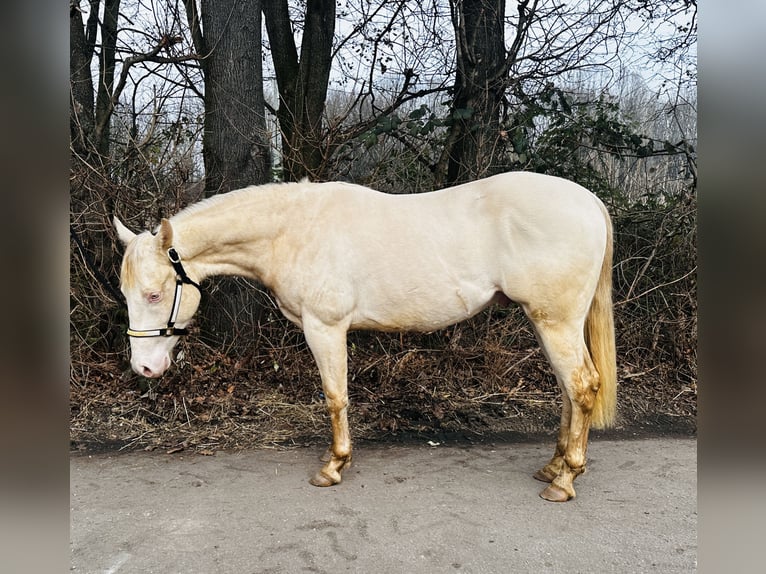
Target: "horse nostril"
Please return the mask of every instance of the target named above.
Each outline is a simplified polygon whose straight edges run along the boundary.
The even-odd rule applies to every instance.
[[[147,366],[142,366],[141,370],[141,374],[146,377],[150,378],[154,376],[154,372]]]

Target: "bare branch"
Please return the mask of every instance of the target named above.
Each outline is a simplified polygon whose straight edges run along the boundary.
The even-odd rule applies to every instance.
[[[196,54],[181,56],[167,57],[158,55],[161,51],[181,42],[182,38],[178,36],[163,35],[160,39],[156,46],[149,52],[142,54],[138,54],[127,58],[123,61],[119,79],[110,97],[110,106],[109,113],[104,115],[101,119],[97,127],[97,133],[101,133],[110,120],[112,112],[114,111],[124,89],[132,67],[143,62],[149,62],[161,64],[175,64],[188,61],[197,61],[201,60],[200,56]]]

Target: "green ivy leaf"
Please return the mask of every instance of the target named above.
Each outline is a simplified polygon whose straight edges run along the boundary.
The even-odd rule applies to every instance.
[[[460,108],[453,110],[452,117],[457,120],[467,120],[471,118],[475,110],[469,107],[467,108]]]
[[[418,120],[424,117],[428,110],[425,105],[421,105],[420,107],[410,112],[409,119],[414,120]]]

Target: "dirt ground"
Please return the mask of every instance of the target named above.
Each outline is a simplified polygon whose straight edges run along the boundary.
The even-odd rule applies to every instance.
[[[394,573],[522,573],[654,572],[666,574],[696,572],[697,560],[696,440],[687,438],[631,440],[596,439],[591,443],[588,471],[576,480],[577,497],[566,503],[548,503],[537,496],[542,486],[531,474],[551,456],[552,443],[529,442],[474,445],[435,442],[407,445],[359,445],[342,484],[322,489],[307,484],[318,464],[319,448],[305,448],[217,452],[211,456],[138,452],[119,454],[73,455],[70,459],[70,571],[82,573],[147,574],[341,572]]]
[[[183,340],[178,362],[164,378],[150,382],[130,373],[125,354],[73,359],[70,410],[70,572],[142,573],[417,572],[695,572],[697,563],[696,468],[696,381],[673,363],[638,364],[623,352],[619,366],[619,413],[616,428],[592,433],[588,471],[576,481],[577,498],[565,504],[546,503],[537,496],[542,487],[531,475],[551,456],[559,415],[559,396],[548,365],[529,337],[517,346],[463,346],[457,331],[416,338],[350,339],[350,425],[355,444],[354,462],[340,485],[322,490],[307,484],[331,435],[315,364],[299,335],[288,332],[278,345],[255,342],[253,354],[228,354]]]

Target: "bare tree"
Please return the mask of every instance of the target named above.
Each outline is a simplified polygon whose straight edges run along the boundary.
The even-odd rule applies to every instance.
[[[514,14],[506,17],[505,0],[450,0],[456,47],[456,69],[447,140],[435,169],[438,180],[446,184],[469,180],[507,169],[501,153],[509,144],[508,135],[518,124],[516,117],[535,92],[544,93],[550,82],[557,81],[578,70],[608,69],[617,56],[617,44],[626,34],[619,15],[622,5],[621,0],[589,0],[572,5],[540,0],[516,0]],[[513,30],[510,46],[506,46],[505,29]]]
[[[505,0],[451,0],[452,20],[456,38],[456,67],[452,101],[451,128],[439,164],[436,168],[437,174],[443,174],[446,167],[446,181],[453,183],[463,182],[489,175],[498,167],[497,155],[499,151],[501,110],[509,80],[506,59],[514,61],[516,54],[506,56],[505,43]],[[514,46],[516,53],[520,49],[528,26],[527,0],[519,3],[518,40]]]
[[[204,63],[203,69],[205,85],[205,125],[203,145],[206,179],[206,194],[213,194],[254,184],[264,183],[270,179],[270,151],[266,132],[261,53],[261,1],[241,2],[234,0],[201,0],[201,26],[192,2],[187,2],[187,13],[192,17],[189,27]]]
[[[188,174],[194,170],[188,157],[165,157],[182,149],[181,143],[196,137],[197,115],[204,116],[204,132],[202,144],[208,194],[270,180],[269,138],[266,133],[262,79],[261,2],[194,1],[162,3],[149,0],[133,3],[116,0],[91,0],[87,3],[74,0],[70,5],[70,127],[72,160],[71,181],[71,234],[85,267],[75,267],[72,275],[96,277],[111,297],[120,300],[108,278],[115,274],[115,251],[110,239],[110,217],[117,209],[140,227],[150,226],[161,216],[194,198],[181,196],[189,189]],[[204,100],[204,115],[196,105]],[[95,309],[99,321],[106,315]]]
[[[91,68],[91,62],[93,54],[95,40],[92,36],[90,24],[87,34],[84,24],[79,0],[73,0],[70,5],[70,141],[73,149],[77,155],[84,156],[95,148],[93,139],[95,126],[94,92]]]
[[[332,52],[335,24],[335,0],[307,0],[299,58],[287,0],[267,0],[263,7],[273,62],[278,84],[279,104],[276,113],[281,131],[284,178],[288,180],[298,180],[308,175],[314,178],[320,177],[320,168],[323,162],[323,146],[322,121],[332,61]]]
[[[83,13],[80,0],[73,0],[70,4],[70,142],[71,164],[77,176],[72,178],[74,184],[70,196],[70,204],[84,225],[91,228],[91,232],[84,242],[91,251],[94,260],[110,263],[112,256],[108,236],[97,224],[103,218],[100,212],[92,208],[93,204],[108,208],[113,205],[111,197],[101,197],[102,202],[96,203],[90,191],[91,182],[100,178],[102,174],[95,168],[102,168],[107,161],[110,141],[110,122],[114,108],[113,94],[117,36],[117,19],[120,4],[120,0],[104,0],[104,16],[100,26],[98,17],[101,0],[90,0],[88,22],[83,22]],[[99,58],[95,88],[91,68],[92,61],[97,53]],[[102,41],[97,45],[99,35]]]
[[[98,17],[101,0],[90,0],[90,11],[86,26],[84,25],[79,0],[73,0],[70,4],[70,76],[71,80],[70,127],[73,147],[81,153],[89,155],[96,153],[103,157],[107,156],[109,152],[110,121],[114,108],[115,100],[113,96],[116,55],[117,33],[117,23],[120,7],[120,0],[104,0],[103,19],[99,25]],[[101,41],[98,52],[99,60],[95,105],[93,96],[94,90],[90,65],[96,51],[96,35],[100,35]]]
[[[146,97],[139,94],[139,81],[131,77],[139,69],[138,76],[161,78],[167,85],[179,82],[169,73],[176,66],[198,60],[197,54],[179,53],[174,47],[183,42],[179,31],[160,27],[159,18],[155,29],[137,29],[120,28],[119,23],[122,17],[120,0],[90,0],[86,11],[79,0],[74,0],[70,5],[70,127],[72,150],[79,159],[90,161],[95,159],[100,164],[110,161],[114,116],[124,99],[131,103]],[[98,62],[94,81],[92,65],[95,58]],[[87,21],[82,20],[87,13]],[[140,37],[140,41],[130,36]]]

